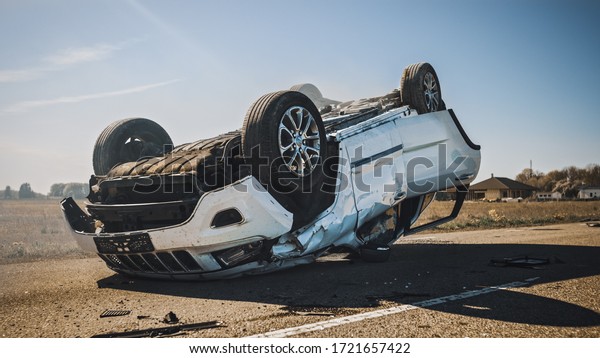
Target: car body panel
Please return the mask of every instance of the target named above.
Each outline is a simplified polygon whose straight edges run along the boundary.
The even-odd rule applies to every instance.
[[[136,235],[143,233],[149,234],[153,245],[157,251],[178,248],[194,248],[196,253],[209,252],[263,239],[277,237],[287,232],[291,229],[293,218],[292,214],[283,208],[264,188],[253,176],[248,176],[242,180],[218,190],[205,193],[199,201],[192,215],[188,220],[181,224],[165,228],[131,232],[109,233],[87,233],[75,230],[71,230],[78,244],[86,251],[96,252],[97,248],[92,239],[96,237],[105,238]],[[219,228],[211,227],[210,222],[216,214],[230,208],[235,208],[242,214],[243,222]]]

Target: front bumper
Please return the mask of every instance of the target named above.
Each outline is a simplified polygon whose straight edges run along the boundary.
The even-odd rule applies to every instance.
[[[147,230],[109,233],[94,230],[93,219],[76,205],[72,199],[64,199],[61,203],[61,207],[75,239],[84,250],[97,253],[107,264],[110,268],[118,272],[139,276],[171,278],[182,275],[191,278],[201,278],[213,272],[232,269],[237,264],[249,264],[248,258],[261,253],[265,240],[278,237],[290,230],[293,222],[293,215],[282,207],[253,176],[248,176],[237,182],[217,190],[206,193],[200,198],[190,218],[178,225]],[[219,213],[235,212],[239,214],[234,223],[222,225],[217,223]]]

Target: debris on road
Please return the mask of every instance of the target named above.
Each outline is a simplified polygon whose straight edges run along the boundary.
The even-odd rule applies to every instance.
[[[289,306],[283,307],[280,309],[286,311],[289,313],[294,315],[307,316],[321,316],[334,317],[337,315],[341,315],[346,313],[345,310],[338,307],[334,307],[322,305],[296,305],[294,306]]]
[[[588,222],[586,223],[588,227],[600,227],[600,222]]]
[[[187,331],[208,329],[221,327],[225,326],[221,321],[209,321],[207,322],[196,323],[176,326],[171,326],[154,328],[122,332],[117,332],[95,335],[90,338],[124,338],[163,337],[172,336]]]
[[[108,309],[106,310],[100,314],[100,318],[113,317],[129,315],[131,312],[131,310],[110,310]]]
[[[336,316],[332,313],[328,312],[311,311],[313,312],[305,311],[299,311],[289,310],[289,312],[296,315],[307,316],[323,316],[332,317]]]
[[[169,324],[175,324],[179,322],[179,319],[174,312],[170,311],[163,319],[163,322]]]

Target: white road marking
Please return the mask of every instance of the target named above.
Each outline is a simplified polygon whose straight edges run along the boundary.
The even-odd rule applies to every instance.
[[[380,310],[372,311],[333,319],[305,325],[296,327],[287,328],[247,337],[248,338],[283,338],[309,332],[323,330],[329,328],[334,327],[378,317],[382,317],[420,308],[433,306],[449,302],[456,301],[485,294],[517,287],[526,286],[540,277],[534,277],[523,280],[525,282],[517,281],[496,286],[492,286],[478,290],[467,291],[462,293],[431,299],[410,304],[402,305]]]

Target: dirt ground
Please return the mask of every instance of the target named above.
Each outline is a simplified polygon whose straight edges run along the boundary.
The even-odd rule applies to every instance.
[[[0,265],[0,337],[89,337],[94,335],[212,321],[221,321],[221,327],[181,332],[181,337],[245,337],[314,324],[330,323],[330,327],[313,330],[302,328],[293,337],[600,337],[600,229],[578,223],[546,226],[416,235],[402,239],[393,246],[391,260],[378,264],[368,263],[339,254],[324,257],[316,263],[272,274],[220,281],[200,282],[176,282],[131,279],[111,272],[99,258],[62,259]],[[490,259],[524,256],[548,259],[548,263],[529,268],[492,266]],[[99,318],[106,309],[131,311],[126,316]],[[350,323],[340,323],[345,317],[366,313],[366,318]],[[180,319],[178,324],[163,323],[163,319],[171,311]],[[384,316],[370,315],[385,309],[398,311]]]

